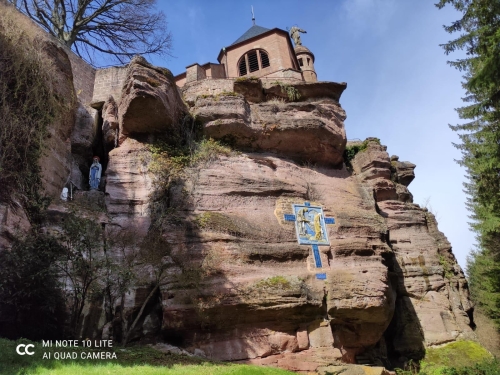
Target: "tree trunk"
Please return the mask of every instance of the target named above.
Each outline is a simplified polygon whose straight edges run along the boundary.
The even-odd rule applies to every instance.
[[[123,343],[123,347],[124,345],[125,347],[128,342],[130,335],[141,317],[147,304],[151,299],[154,295],[159,287],[159,284],[156,284],[156,285],[153,289],[149,294],[146,299],[143,303],[139,312],[137,316],[128,330],[124,340]]]

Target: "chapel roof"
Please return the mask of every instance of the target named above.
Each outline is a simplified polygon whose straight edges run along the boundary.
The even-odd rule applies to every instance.
[[[268,31],[270,31],[271,30],[257,25],[253,25],[252,27],[247,30],[244,34],[233,43],[232,42],[231,46],[239,43],[264,33]]]

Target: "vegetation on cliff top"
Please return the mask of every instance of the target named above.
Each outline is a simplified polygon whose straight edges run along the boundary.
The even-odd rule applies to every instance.
[[[461,143],[455,145],[462,153],[462,158],[458,163],[466,168],[468,181],[464,186],[469,197],[467,205],[472,214],[472,229],[477,232],[478,248],[468,260],[468,270],[471,293],[475,303],[500,325],[500,274],[499,270],[500,244],[500,3],[496,0],[440,0],[436,7],[441,8],[449,4],[461,13],[461,18],[445,28],[448,33],[460,33],[457,38],[442,45],[446,54],[459,50],[464,50],[468,53],[466,58],[450,61],[450,65],[465,73],[462,85],[466,91],[465,105],[457,110],[460,118],[467,122],[449,127],[459,133]]]
[[[368,146],[369,142],[374,142],[380,145],[380,140],[377,138],[367,138],[365,141],[346,146],[343,155],[344,162],[349,170],[352,170],[352,166],[351,162],[358,153],[366,150]]]

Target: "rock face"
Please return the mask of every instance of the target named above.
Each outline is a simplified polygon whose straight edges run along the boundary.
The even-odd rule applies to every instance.
[[[145,235],[150,224],[148,207],[149,203],[149,195],[151,192],[151,176],[149,175],[147,166],[150,157],[145,145],[133,139],[126,139],[120,147],[112,150],[109,154],[109,161],[106,173],[106,206],[107,212],[113,223],[122,227],[127,227],[138,231],[138,235]]]
[[[118,131],[119,127],[118,118],[118,108],[116,103],[113,97],[109,96],[103,106],[102,110],[103,126],[102,124],[103,140],[106,145],[106,149],[110,150],[114,148],[117,142],[118,138]]]
[[[405,200],[398,200],[395,183],[391,181],[391,164],[383,146],[373,142],[352,161],[361,174],[350,176],[347,171],[327,168],[313,170],[266,153],[248,153],[224,157],[198,168],[189,169],[183,186],[171,191],[172,213],[176,219],[167,224],[165,235],[170,247],[171,267],[161,286],[162,314],[161,330],[165,341],[210,358],[278,366],[296,371],[311,371],[336,363],[354,363],[360,354],[386,366],[422,356],[424,347],[473,336],[468,315],[471,308],[464,276],[453,257],[449,243],[439,231],[432,214]],[[330,247],[321,249],[326,280],[318,280],[315,275],[319,271],[309,266],[313,258],[310,247],[296,244],[294,225],[283,220],[282,215],[290,204],[305,201],[323,205],[326,215],[336,217],[336,225],[329,228]],[[138,141],[133,146],[126,144],[112,152],[111,160],[137,159],[133,151],[141,147]],[[395,195],[389,197],[378,192],[383,180]],[[145,184],[128,187],[140,197]],[[108,206],[108,210],[115,210],[116,203]],[[110,198],[117,195],[110,189]]]
[[[136,56],[129,64],[118,112],[120,127],[120,137],[121,143],[126,136],[132,133],[149,133],[157,131],[168,131],[173,129],[182,113],[186,112],[174,82],[172,75],[168,69],[153,67],[142,57]]]
[[[202,125],[205,136],[227,141],[239,152],[186,168],[180,179],[168,189],[167,207],[160,214],[164,245],[161,263],[166,265],[154,303],[150,302],[131,336],[133,340],[162,341],[208,358],[276,366],[300,372],[329,370],[329,366],[364,361],[384,366],[403,365],[406,360],[421,358],[425,347],[473,336],[468,315],[471,311],[466,281],[451,252],[451,246],[440,232],[432,214],[412,203],[412,197],[407,187],[413,178],[415,165],[389,157],[384,146],[372,138],[351,162],[353,173],[341,167],[346,138],[343,123],[346,115],[334,95],[339,86],[325,87],[316,82],[298,103],[275,99],[272,88],[259,97],[251,84],[237,90],[242,94],[226,91],[211,95],[200,95],[190,101],[192,116]],[[139,74],[131,73],[122,102],[118,103],[121,135],[130,118],[137,123],[118,147],[110,151],[106,177],[106,225],[124,229],[139,239],[150,240],[157,218],[151,215],[151,199],[154,189],[149,138],[136,134],[149,131],[148,118],[141,123],[132,103],[134,83]],[[328,227],[330,246],[320,247],[321,269],[316,268],[311,247],[297,244],[294,224],[284,220],[284,214],[291,213],[291,204],[307,202],[323,207],[326,216],[335,217],[336,224]],[[131,319],[154,289],[138,286],[127,296],[123,313]],[[120,337],[120,326],[107,322],[92,328],[87,324],[87,334]],[[140,64],[129,70],[148,77],[154,69]],[[168,132],[176,126],[171,115],[163,129]],[[102,323],[107,320],[97,317],[95,307],[86,312]],[[159,264],[151,264],[150,278]]]
[[[15,208],[7,204],[0,204],[0,250],[7,248],[15,237],[21,234],[28,232],[31,226],[27,216],[20,204]]]
[[[53,121],[49,127],[50,138],[45,142],[48,149],[40,159],[39,163],[41,168],[45,193],[52,197],[58,196],[61,192],[61,188],[66,182],[67,178],[72,168],[71,143],[70,139],[75,119],[76,99],[74,94],[73,81],[73,76],[69,59],[65,51],[54,43],[50,41],[41,41],[43,53],[53,67],[52,77],[53,81],[53,87],[56,95],[64,99],[60,115]]]
[[[199,96],[196,100],[193,110],[194,116],[204,124],[204,133],[209,137],[222,140],[239,149],[271,152],[298,162],[334,167],[341,166],[343,153],[346,142],[345,130],[343,124],[345,113],[338,103],[332,99],[313,100],[306,102],[288,103],[283,98],[257,104],[250,104],[243,96],[223,93],[215,97],[211,96]]]
[[[117,148],[105,147],[104,192],[76,193],[78,201],[100,213],[95,216],[103,228],[110,254],[115,250],[109,234],[118,229],[134,239],[116,252],[116,258],[130,259],[138,249],[159,251],[142,263],[136,283],[116,300],[112,310],[102,300],[86,306],[80,333],[84,337],[124,339],[126,329],[131,329],[129,340],[159,343],[167,350],[177,349],[208,358],[276,366],[304,373],[343,371],[342,364],[365,361],[389,367],[422,357],[425,347],[474,336],[469,317],[472,311],[466,280],[432,214],[412,203],[412,196],[407,187],[414,177],[414,164],[389,157],[385,147],[373,139],[351,160],[352,173],[346,169],[342,155],[346,147],[345,112],[338,102],[346,84],[320,82],[290,85],[206,80],[211,92],[203,93],[204,82],[182,88],[190,108],[185,105],[168,70],[152,66],[140,57],[130,62],[121,100],[102,102],[102,133],[92,114],[81,109],[73,130],[74,119],[55,129],[54,153],[45,164],[55,180],[45,182],[50,189],[59,190],[71,168],[83,170],[100,133],[104,144],[114,145],[114,133],[120,130]],[[189,111],[206,136],[229,143],[236,152],[185,167],[175,178],[155,184],[151,143],[160,133],[171,142],[188,130],[182,120]],[[292,204],[322,205],[326,217],[335,217],[335,224],[326,227],[330,245],[318,248],[321,267],[317,269],[312,246],[298,245],[295,224],[283,218],[292,212]],[[29,224],[23,215],[0,206],[1,242],[9,238],[16,229],[27,230]],[[50,208],[50,225],[54,225],[70,211],[61,201]],[[163,206],[152,211],[152,199],[157,188],[165,189]],[[350,369],[354,375],[367,373],[362,366]],[[134,329],[130,328],[138,312],[142,313]],[[70,150],[79,155],[75,163],[70,158]]]
[[[413,202],[413,197],[407,187],[414,177],[413,169],[417,166],[408,162],[403,163],[396,160],[391,160],[386,150],[386,146],[381,146],[377,138],[369,138],[366,150],[364,150],[356,155],[352,162],[353,171],[358,175],[360,180],[373,188],[375,196],[377,202],[388,200],[398,200],[404,202]]]

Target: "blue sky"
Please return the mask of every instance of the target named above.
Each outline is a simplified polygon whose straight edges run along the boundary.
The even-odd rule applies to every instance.
[[[308,1],[280,0],[215,0],[211,1],[185,0],[170,1],[158,0],[159,6],[167,16],[173,39],[173,57],[165,59],[151,58],[154,64],[167,67],[176,75],[184,71],[186,66],[195,63],[215,62],[220,49],[232,43],[252,26],[250,5],[254,7],[257,25],[269,28],[279,27],[283,29],[296,25],[306,30],[308,34],[302,34],[302,42],[316,55],[315,65],[319,81],[347,82],[347,88],[340,101],[347,114],[345,125],[348,139],[364,139],[370,136],[378,137],[387,146],[390,155],[398,155],[400,160],[416,163],[416,179],[409,185],[416,204],[421,204],[428,198],[433,211],[437,213],[439,228],[449,239],[460,264],[464,269],[466,256],[473,247],[475,235],[468,230],[469,214],[465,207],[466,196],[463,192],[464,170],[453,161],[461,157],[460,152],[451,145],[459,142],[458,137],[447,125],[460,122],[454,108],[462,106],[461,97],[465,95],[461,85],[461,74],[446,64],[446,60],[460,58],[461,54],[446,57],[439,45],[453,38],[441,27],[459,18],[459,14],[449,7],[439,10],[433,5],[438,0],[312,0]]]

